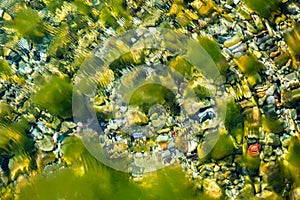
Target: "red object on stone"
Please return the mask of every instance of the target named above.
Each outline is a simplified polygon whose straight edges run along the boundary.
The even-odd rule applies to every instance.
[[[176,131],[172,131],[171,134],[173,137],[176,135]]]
[[[258,143],[254,143],[256,144],[251,144],[248,148],[248,154],[249,156],[253,156],[254,157],[259,155],[260,153],[261,145]]]

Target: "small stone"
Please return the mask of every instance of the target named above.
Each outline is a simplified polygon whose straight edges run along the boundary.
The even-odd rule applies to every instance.
[[[148,123],[148,117],[142,112],[138,110],[129,110],[127,115],[128,121],[130,125],[137,124],[144,124]]]
[[[35,128],[34,130],[33,128],[33,131],[31,133],[34,137],[35,138],[38,140],[41,140],[43,138],[43,134],[40,132]]]
[[[140,139],[144,137],[142,136],[144,136],[142,132],[136,132],[132,134],[132,137],[135,139]]]
[[[165,125],[165,121],[160,119],[156,119],[158,120],[153,120],[151,121],[154,128],[155,127],[161,128]]]
[[[203,190],[205,195],[211,198],[216,199],[220,199],[222,196],[222,191],[220,187],[214,180],[210,179],[204,179],[203,184]]]
[[[38,123],[37,121],[37,127],[42,133],[46,133],[47,132],[46,127],[45,127],[43,122],[39,121]]]
[[[237,5],[240,1],[241,0],[233,0],[233,3]]]
[[[160,135],[156,138],[156,142],[160,143],[165,142],[167,142],[169,137],[168,136]]]
[[[255,183],[254,185],[255,193],[259,193],[261,191],[261,187],[259,183]]]
[[[192,140],[193,141],[189,141],[188,144],[188,152],[193,152],[195,149],[196,151],[196,149],[198,145],[198,143]]]
[[[52,152],[42,152],[38,155],[38,159],[40,160],[38,160],[40,165],[43,167],[45,167],[45,166],[54,162],[56,158],[56,155]]]
[[[73,122],[64,122],[61,124],[63,124],[70,129],[77,127],[75,126],[77,125]]]
[[[48,152],[53,150],[54,148],[54,142],[52,137],[45,135],[43,139],[41,140],[37,140],[36,142],[40,150],[41,149],[43,151]]]
[[[266,138],[266,144],[269,145],[274,146],[278,146],[282,143],[280,143],[280,139],[278,135],[273,133],[269,133]]]
[[[224,42],[224,46],[227,48],[228,48],[238,43],[240,40],[239,36],[236,35],[228,39]]]
[[[272,147],[270,146],[265,146],[263,150],[265,156],[271,156],[273,151]]]
[[[220,169],[221,168],[217,165],[215,165],[214,170],[214,172],[218,172]]]
[[[54,129],[56,129],[61,122],[57,117],[54,117],[53,121],[49,124],[50,127]]]

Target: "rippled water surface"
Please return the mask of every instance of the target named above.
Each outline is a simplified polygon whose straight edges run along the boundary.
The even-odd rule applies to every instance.
[[[106,0],[100,1],[78,0],[59,1],[55,0],[0,0],[0,199],[40,200],[107,199],[133,200],[170,199],[300,199],[300,105],[299,59],[300,55],[300,3],[296,0],[159,0],[151,1],[123,0]]]

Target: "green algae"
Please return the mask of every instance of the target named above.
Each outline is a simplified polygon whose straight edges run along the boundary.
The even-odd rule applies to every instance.
[[[28,131],[29,127],[28,121],[21,117],[18,121],[0,125],[0,164],[2,169],[8,176],[10,180],[15,180],[18,175],[23,174],[36,169],[36,160],[35,162],[36,154],[36,149],[33,140],[27,136],[26,132]]]
[[[267,18],[271,17],[271,14],[274,12],[279,9],[279,5],[281,2],[281,0],[263,0],[265,1],[257,0],[243,0],[243,1],[247,6],[249,8],[254,11],[261,16]]]
[[[264,116],[262,119],[262,125],[264,130],[268,132],[279,133],[283,131],[284,130],[284,126],[283,122],[276,119],[271,119]]]
[[[45,0],[43,1],[46,5],[48,10],[54,14],[57,9],[61,8],[61,7],[63,3],[63,1],[49,0]]]
[[[8,104],[4,102],[0,102],[0,124],[6,124],[10,122],[13,116],[13,111],[14,111],[12,107]]]
[[[12,75],[12,70],[9,65],[7,61],[5,60],[0,60],[0,73],[3,77],[3,75],[9,76]]]
[[[158,172],[158,175],[149,175],[143,184],[139,184],[129,181],[129,177],[123,173],[114,171],[103,166],[94,170],[90,170],[81,176],[77,174],[71,169],[62,169],[57,172],[47,176],[40,176],[30,179],[29,184],[22,188],[18,199],[27,200],[50,200],[59,198],[79,200],[84,199],[106,199],[123,200],[142,199],[146,200],[159,199],[171,200],[178,199],[194,199],[198,196],[188,183],[180,168],[174,169],[165,169]],[[153,182],[153,177],[157,177],[159,175],[159,179],[154,178],[155,182]],[[35,192],[38,191],[38,195],[31,195],[37,193]],[[181,191],[185,188],[185,192]]]
[[[110,27],[114,28],[117,32],[123,31],[123,27],[120,27],[119,23],[118,25],[118,20],[120,19],[124,19],[124,27],[130,26],[131,22],[131,16],[124,6],[124,0],[115,0],[113,1],[107,1],[104,6],[101,6],[101,11],[99,17],[102,20],[106,27]]]
[[[67,118],[71,116],[72,112],[72,89],[73,89],[72,85],[67,79],[54,76],[52,76],[45,84],[41,86],[40,90],[33,96],[33,103],[42,109],[46,109],[51,113],[55,115],[59,116],[63,118]]]
[[[254,76],[257,72],[263,68],[263,66],[254,55],[250,54],[246,54],[237,59],[235,59],[235,61],[238,66],[240,70],[248,76]]]
[[[281,193],[286,183],[284,174],[284,170],[282,164],[278,161],[276,161],[275,164],[271,163],[265,163],[260,166],[260,170],[263,174],[263,180],[269,183],[271,187],[272,190],[279,194]]]
[[[53,34],[55,34],[51,41],[49,47],[48,45],[47,53],[52,56],[59,58],[60,57],[65,57],[68,51],[65,50],[70,46],[70,45],[73,40],[72,36],[70,34],[69,30],[70,30],[69,26],[65,23],[62,23],[59,29],[54,32]]]
[[[215,160],[218,160],[223,158],[232,154],[234,150],[234,146],[232,141],[228,134],[220,134],[220,137],[219,137],[217,142],[214,147],[210,153],[210,157]]]
[[[22,37],[29,39],[32,41],[37,43],[40,42],[45,35],[45,30],[43,26],[43,22],[42,19],[37,11],[30,8],[26,8],[28,9],[18,11],[14,19],[14,26],[15,28],[21,36]]]
[[[209,159],[218,160],[230,155],[233,153],[234,149],[233,141],[226,131],[224,131],[220,133],[216,132],[213,132],[207,133],[213,136],[206,136],[201,144],[199,144],[197,149],[198,155],[200,159],[200,162],[203,162]]]
[[[251,157],[253,156],[244,155],[243,156],[237,157],[236,162],[239,163],[239,164],[247,169],[250,175],[253,175],[258,173],[260,167],[260,163],[261,161],[259,157],[260,156]]]
[[[142,86],[134,91],[130,98],[129,103],[130,106],[138,106],[144,113],[148,113],[148,112],[152,105],[159,104],[163,105],[174,114],[178,114],[179,110],[176,101],[175,94],[169,89],[161,85],[152,83],[150,83]]]
[[[134,182],[129,179],[129,174],[117,171],[105,166],[99,161],[89,154],[80,140],[75,137],[67,137],[62,145],[63,159],[70,167],[54,170],[50,173],[43,172],[38,176],[30,178],[27,184],[21,185],[19,199],[44,200],[61,198],[70,199],[105,199],[123,200],[138,199],[171,199],[194,199],[199,196],[193,188],[192,184],[186,178],[180,166],[170,167],[151,173],[145,175],[142,182]],[[31,195],[37,192],[38,190],[38,195]]]
[[[244,117],[241,111],[241,109],[239,105],[235,103],[234,99],[232,99],[227,103],[226,110],[226,115],[224,124],[230,135],[231,135],[235,138],[238,143],[241,143],[242,138],[243,140],[244,132]]]
[[[181,56],[177,56],[177,57],[171,60],[168,65],[170,66],[170,68],[175,70],[183,76],[188,79],[190,79],[192,76],[193,71],[194,67],[183,57]]]
[[[295,55],[296,55],[300,56],[300,49],[299,45],[300,41],[300,25],[299,25],[295,27],[290,31],[288,32],[284,35],[284,38],[287,43],[289,47]]]
[[[300,167],[300,162],[299,158],[300,154],[300,140],[298,138],[294,137],[293,137],[290,144],[288,148],[288,152],[286,160],[291,164],[297,167]]]
[[[283,163],[282,162],[284,169],[284,173],[287,178],[292,181],[295,187],[300,186],[300,170],[299,172],[300,162],[299,158],[300,154],[300,141],[298,137],[292,137],[292,138],[288,147],[288,153],[285,155]]]
[[[210,91],[205,87],[200,85],[199,85],[194,88],[193,89],[195,93],[196,96],[201,100],[203,100],[207,98],[211,97]]]
[[[89,15],[91,12],[91,8],[87,3],[87,1],[80,0],[76,0],[72,3],[74,3],[75,6],[76,4],[77,9],[81,14],[85,15]]]
[[[223,55],[222,55],[220,46],[219,45],[214,39],[208,36],[204,36],[200,35],[199,37],[198,35],[198,42],[206,51],[210,56],[217,66],[219,70],[220,74],[224,75],[227,70],[229,66],[228,63]]]
[[[126,53],[121,56],[113,61],[109,66],[116,76],[117,77],[123,76],[122,75],[122,70],[127,69],[129,69],[135,66],[143,64],[145,61],[145,56],[144,51],[139,51],[134,53],[130,52]]]

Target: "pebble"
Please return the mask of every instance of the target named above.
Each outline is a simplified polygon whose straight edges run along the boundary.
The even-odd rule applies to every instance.
[[[156,142],[160,143],[165,142],[167,142],[169,138],[168,136],[160,135],[156,138]]]
[[[35,128],[34,130],[33,128],[33,131],[31,133],[34,137],[35,138],[38,140],[41,140],[43,138],[43,134],[40,132]]]
[[[239,36],[236,35],[228,39],[224,42],[224,46],[227,48],[229,48],[235,45],[240,42],[240,40]]]
[[[48,152],[52,151],[54,148],[54,142],[53,138],[47,135],[44,135],[43,139],[41,140],[37,140],[36,142],[40,150],[41,149],[43,151]]]
[[[209,197],[214,199],[218,199],[221,198],[222,194],[222,191],[220,187],[214,180],[208,179],[204,179],[203,182],[203,191],[205,195]]]
[[[60,132],[62,133],[66,133],[69,129],[68,124],[67,126],[67,122],[63,122],[61,125]]]
[[[275,146],[279,146],[281,144],[280,139],[278,135],[273,133],[270,133],[266,136],[265,141],[266,139],[266,144],[268,145]]]
[[[216,164],[213,171],[216,172],[218,172],[220,169],[221,168],[217,165]]]

